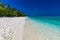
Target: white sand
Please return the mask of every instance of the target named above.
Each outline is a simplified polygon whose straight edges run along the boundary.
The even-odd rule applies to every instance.
[[[9,31],[9,27],[11,29],[12,32],[15,32],[12,34],[13,36],[12,36],[9,34],[10,36],[14,38],[12,40],[22,40],[22,38],[23,36],[22,35],[23,35],[23,30],[24,29],[23,26],[25,22],[26,17],[19,17],[17,18],[18,17],[8,18],[8,17],[6,17],[4,18],[4,17],[0,18],[0,29],[2,28],[5,27],[4,31],[6,29],[6,31]],[[4,34],[3,29],[2,32],[0,33],[0,35],[3,35],[3,37],[1,38],[0,36],[0,39],[2,40],[2,38],[4,38],[4,35],[3,34]],[[8,32],[6,32],[7,34],[6,35],[8,35]],[[3,39],[3,40],[7,40],[7,39]],[[1,31],[1,30],[0,30]],[[3,32],[3,33],[2,33]],[[8,37],[7,37],[8,38]],[[8,39],[9,40],[9,39]]]
[[[32,26],[32,23],[31,25],[29,20],[26,20],[26,22],[24,26],[24,29],[23,40],[43,40],[41,36],[40,35],[40,34],[37,30],[37,29]]]
[[[9,18],[5,17],[7,18],[0,18],[0,28],[3,27],[7,27],[5,28],[10,27],[12,32],[14,32],[12,37],[15,38],[12,40],[43,40],[40,34],[36,29],[37,28],[34,28],[32,24],[31,25],[29,20],[26,20],[29,18],[25,17],[20,17],[16,18],[18,17]],[[2,40],[1,37],[0,35],[0,38]],[[10,28],[6,29],[9,30],[9,29]],[[0,32],[2,33],[4,31]],[[1,31],[1,30],[0,29],[0,31]],[[7,33],[8,33],[8,32],[7,31]],[[1,35],[3,34],[0,34]],[[2,38],[3,38],[3,37],[2,36]]]

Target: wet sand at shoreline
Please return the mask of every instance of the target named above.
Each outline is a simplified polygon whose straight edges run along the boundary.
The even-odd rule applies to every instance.
[[[40,35],[40,34],[37,30],[37,29],[32,26],[32,23],[31,25],[27,19],[24,26],[24,30],[23,34],[24,32],[23,36],[23,40],[43,40]]]

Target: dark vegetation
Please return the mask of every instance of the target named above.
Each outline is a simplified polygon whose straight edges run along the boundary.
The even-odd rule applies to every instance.
[[[21,17],[26,16],[24,13],[19,10],[18,10],[15,8],[11,8],[9,4],[5,5],[1,2],[0,3],[0,17]]]

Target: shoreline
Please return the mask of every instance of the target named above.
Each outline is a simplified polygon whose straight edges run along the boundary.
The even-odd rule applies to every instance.
[[[24,32],[23,36],[23,40],[43,40],[40,34],[37,30],[38,29],[34,28],[29,19],[27,17],[24,27],[24,29],[23,34]]]

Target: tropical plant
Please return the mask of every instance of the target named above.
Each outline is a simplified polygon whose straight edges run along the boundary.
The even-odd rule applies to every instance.
[[[1,1],[0,3],[0,17],[16,17],[23,16],[27,16],[22,12],[20,11],[15,8],[11,8],[9,4],[8,3],[5,7],[4,5]]]

